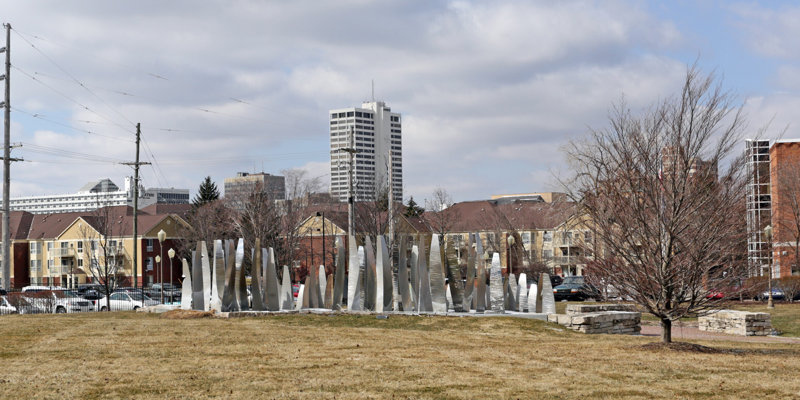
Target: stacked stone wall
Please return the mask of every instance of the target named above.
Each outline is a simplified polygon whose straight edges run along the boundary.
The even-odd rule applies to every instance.
[[[639,334],[641,330],[641,313],[629,311],[601,311],[603,312],[562,314],[554,314],[548,315],[548,321],[557,323],[568,328],[579,332],[591,334]]]
[[[767,313],[759,313],[731,310],[721,310],[698,318],[698,323],[699,329],[703,331],[716,332],[742,336],[765,336],[770,334],[772,330],[770,315]]]

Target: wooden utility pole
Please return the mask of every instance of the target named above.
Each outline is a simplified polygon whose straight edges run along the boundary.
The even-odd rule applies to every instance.
[[[139,167],[142,165],[149,165],[149,162],[140,162],[140,138],[141,134],[140,123],[137,123],[136,128],[136,155],[135,162],[131,163],[122,163],[125,165],[129,165],[134,167],[134,178],[133,221],[133,261],[134,289],[138,286],[138,233],[138,213]],[[142,285],[144,288],[144,279]]]
[[[4,177],[3,186],[3,196],[2,247],[2,287],[6,290],[10,290],[10,262],[10,213],[11,209],[10,204],[10,161],[19,161],[19,159],[11,159],[10,154],[10,56],[10,32],[11,28],[10,24],[4,24],[6,31],[6,46],[0,50],[6,53],[4,81],[5,79],[5,98],[3,103],[4,109],[4,141],[3,164]]]

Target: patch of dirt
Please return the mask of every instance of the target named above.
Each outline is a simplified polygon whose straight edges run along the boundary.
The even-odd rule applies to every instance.
[[[214,317],[214,311],[208,311],[186,310],[178,309],[176,310],[171,310],[161,314],[161,318],[172,319],[186,319],[209,318]]]
[[[646,350],[666,350],[682,352],[705,353],[713,354],[714,353],[727,353],[730,351],[714,348],[692,343],[680,342],[662,343],[664,342],[655,342],[643,345],[642,348]]]

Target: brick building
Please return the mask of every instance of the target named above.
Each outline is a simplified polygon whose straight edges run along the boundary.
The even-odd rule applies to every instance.
[[[771,219],[773,230],[772,244],[773,248],[773,277],[777,278],[793,275],[800,275],[800,263],[797,256],[797,250],[800,243],[800,139],[777,140],[770,148],[770,192],[772,203],[772,210]]]

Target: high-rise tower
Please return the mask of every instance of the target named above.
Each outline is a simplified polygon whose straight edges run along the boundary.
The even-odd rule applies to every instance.
[[[391,168],[392,186],[394,199],[402,199],[403,180],[402,175],[402,138],[401,117],[400,113],[395,113],[382,101],[363,102],[361,107],[336,109],[329,112],[330,121],[331,157],[331,179],[330,190],[332,195],[342,201],[346,201],[348,196],[349,180],[350,155],[346,149],[356,149],[353,173],[355,201],[368,201],[376,199],[375,195],[389,188],[389,168]]]

